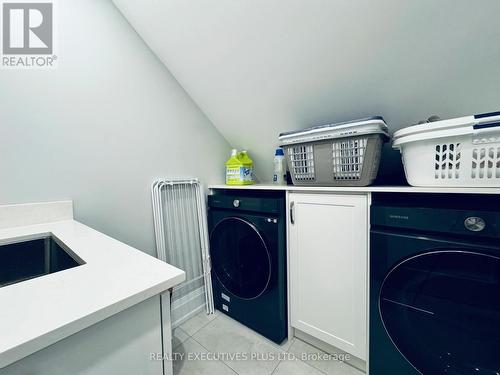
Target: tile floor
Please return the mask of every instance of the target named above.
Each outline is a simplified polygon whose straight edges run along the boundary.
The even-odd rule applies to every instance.
[[[234,320],[217,311],[216,314],[208,316],[204,313],[200,313],[174,330],[173,346],[174,358],[174,375],[236,375],[293,375],[297,374],[310,375],[364,375],[364,373],[342,362],[331,359],[325,359],[326,354],[306,343],[297,339],[293,339],[281,345],[276,344],[268,340]]]

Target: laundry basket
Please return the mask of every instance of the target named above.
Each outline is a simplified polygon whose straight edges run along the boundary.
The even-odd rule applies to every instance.
[[[407,180],[410,185],[435,187],[442,186],[469,187],[500,187],[500,112],[495,112],[446,120],[419,125],[415,125],[395,132],[393,140],[393,148],[400,150]]]
[[[387,126],[382,117],[373,117],[365,119],[315,127],[300,131],[294,132],[281,133],[279,137],[286,156],[288,165],[294,185],[311,186],[366,186],[371,184],[377,176],[380,159],[382,145],[388,138]]]

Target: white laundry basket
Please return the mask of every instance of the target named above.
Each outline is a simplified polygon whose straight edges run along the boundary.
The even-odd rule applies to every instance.
[[[495,112],[428,123],[409,127],[395,132],[393,139],[393,148],[400,150],[407,180],[410,185],[417,186],[500,187],[500,112]]]

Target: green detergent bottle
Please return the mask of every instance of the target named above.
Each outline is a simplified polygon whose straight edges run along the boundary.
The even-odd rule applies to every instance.
[[[240,169],[242,166],[242,164],[238,157],[238,153],[236,149],[233,149],[230,158],[225,162],[226,170],[226,185],[240,185]]]
[[[245,151],[238,153],[236,149],[233,149],[230,157],[225,164],[226,168],[226,185],[246,185],[254,183],[253,174],[253,162]]]
[[[243,164],[243,168],[241,171],[241,176],[242,184],[245,185],[254,184],[254,180],[253,161],[249,156],[247,152],[248,151],[243,150],[238,154],[238,158],[241,162]]]

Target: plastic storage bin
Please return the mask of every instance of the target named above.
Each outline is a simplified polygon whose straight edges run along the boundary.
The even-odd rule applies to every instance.
[[[446,120],[411,126],[395,132],[393,139],[393,148],[401,150],[406,177],[410,185],[435,187],[440,186],[471,187],[500,187],[500,112],[495,112]]]
[[[294,185],[339,186],[366,186],[371,184],[377,176],[380,160],[382,144],[389,139],[387,127],[382,117],[372,117],[364,119],[336,124],[325,125],[294,132],[281,133],[279,139],[284,149],[289,169]]]

